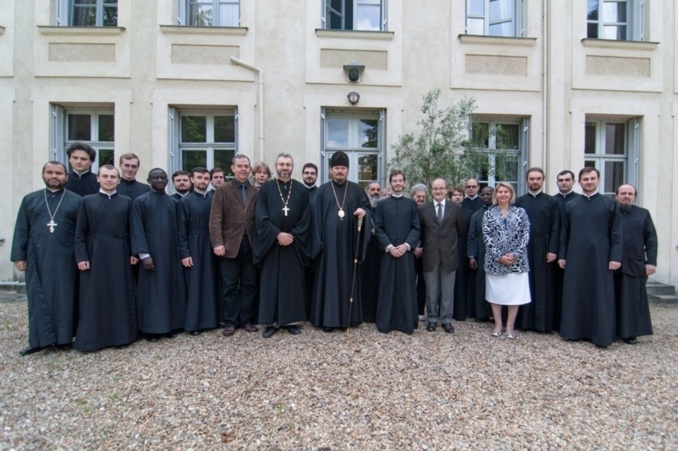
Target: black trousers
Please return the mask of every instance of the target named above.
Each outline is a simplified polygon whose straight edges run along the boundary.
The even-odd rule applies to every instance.
[[[253,323],[253,303],[256,296],[256,271],[253,261],[251,248],[247,240],[243,238],[238,254],[235,258],[221,258],[220,261],[223,291],[223,301],[224,321],[226,327],[238,327]]]

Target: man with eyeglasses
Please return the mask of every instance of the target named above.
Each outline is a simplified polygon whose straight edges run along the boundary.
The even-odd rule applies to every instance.
[[[466,182],[465,188],[466,190],[466,195],[462,203],[462,208],[465,208],[473,212],[475,212],[483,208],[483,203],[478,195],[479,187],[479,181],[473,178],[469,178]]]

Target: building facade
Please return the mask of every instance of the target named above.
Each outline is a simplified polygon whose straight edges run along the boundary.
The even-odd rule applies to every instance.
[[[0,155],[4,162],[0,170],[9,192],[0,201],[0,280],[12,280],[17,276],[8,260],[15,215],[24,194],[43,186],[39,169],[46,160],[66,161],[65,148],[73,141],[89,141],[98,151],[97,165],[116,160],[121,153],[134,152],[141,157],[140,180],[155,166],[175,170],[199,165],[229,167],[234,152],[246,153],[252,160],[272,163],[276,154],[286,150],[294,155],[298,170],[307,161],[318,163],[324,180],[329,155],[340,148],[350,155],[352,181],[383,181],[393,145],[402,134],[416,130],[423,95],[433,89],[441,89],[440,103],[448,106],[465,97],[475,98],[477,124],[488,131],[476,145],[485,148],[490,168],[497,148],[516,157],[509,179],[524,191],[524,169],[539,165],[547,170],[547,192],[554,193],[556,173],[567,168],[576,173],[585,165],[595,165],[602,173],[601,190],[608,194],[625,181],[639,187],[639,204],[655,214],[661,249],[656,281],[678,284],[677,248],[678,214],[673,195],[678,193],[673,174],[678,173],[678,67],[676,62],[678,10],[673,0],[437,0],[425,3],[396,0],[304,0],[290,3],[270,0],[42,0],[33,2],[0,0]],[[493,184],[492,172],[478,175],[482,182]],[[504,130],[501,141],[491,132],[499,126]],[[357,103],[349,101],[350,92],[359,94]]]

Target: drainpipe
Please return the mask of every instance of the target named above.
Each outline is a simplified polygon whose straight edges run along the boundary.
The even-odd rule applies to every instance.
[[[258,97],[259,113],[259,155],[260,153],[259,161],[264,161],[264,74],[262,69],[247,63],[233,56],[230,59],[232,63],[236,64],[258,73],[259,85]]]
[[[548,134],[547,130],[548,124],[548,60],[548,31],[549,33],[548,22],[549,18],[548,13],[548,0],[543,0],[543,15],[542,28],[543,43],[542,56],[543,84],[542,107],[542,167],[544,171],[548,171],[547,164],[547,146]]]

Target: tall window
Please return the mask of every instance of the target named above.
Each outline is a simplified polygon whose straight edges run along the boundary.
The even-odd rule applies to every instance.
[[[524,36],[524,0],[466,0],[466,15],[467,19],[466,30],[466,34],[508,37]]]
[[[239,0],[179,0],[179,15],[178,20],[179,24],[190,26],[210,26],[237,27],[240,23],[240,9]]]
[[[328,111],[323,114],[324,121],[323,130],[324,134],[322,157],[323,161],[322,172],[323,181],[329,180],[329,161],[332,154],[340,150],[345,152],[349,157],[349,180],[356,182],[365,187],[372,182],[382,180],[382,155],[384,143],[383,129],[384,113],[379,111],[371,112],[352,112]]]
[[[66,155],[66,149],[75,142],[83,142],[92,146],[97,152],[96,159],[92,166],[92,171],[96,172],[102,164],[114,164],[114,144],[115,138],[114,115],[113,109],[67,109],[57,105],[52,105],[51,143],[52,149],[50,159],[62,162],[68,166],[68,159]]]
[[[479,155],[478,171],[475,175],[481,186],[495,186],[496,182],[503,181],[511,183],[514,187],[517,194],[524,194],[525,190],[524,179],[524,173],[527,161],[528,147],[529,119],[526,118],[519,122],[497,121],[480,121],[474,122],[472,131],[474,151]]]
[[[237,117],[235,109],[227,109],[216,111],[202,111],[180,110],[170,108],[170,148],[171,172],[180,169],[190,171],[196,167],[205,167],[209,169],[220,167],[224,169],[227,177],[232,176],[230,169],[233,157],[236,152]]]
[[[324,28],[328,29],[349,30],[369,30],[378,31],[387,29],[386,6],[387,0],[323,0],[324,4],[324,13],[323,20]]]
[[[117,26],[118,10],[118,0],[57,0],[57,25],[62,26],[101,27],[105,26]]]
[[[636,118],[629,122],[621,121],[587,121],[585,125],[585,165],[597,168],[601,174],[601,178],[598,191],[607,195],[613,195],[617,187],[625,183],[636,184],[637,173],[636,166],[638,147],[638,136],[639,122]]]
[[[587,37],[591,38],[617,40],[635,40],[640,41],[644,40],[643,25],[644,0],[588,0],[587,23]]]

